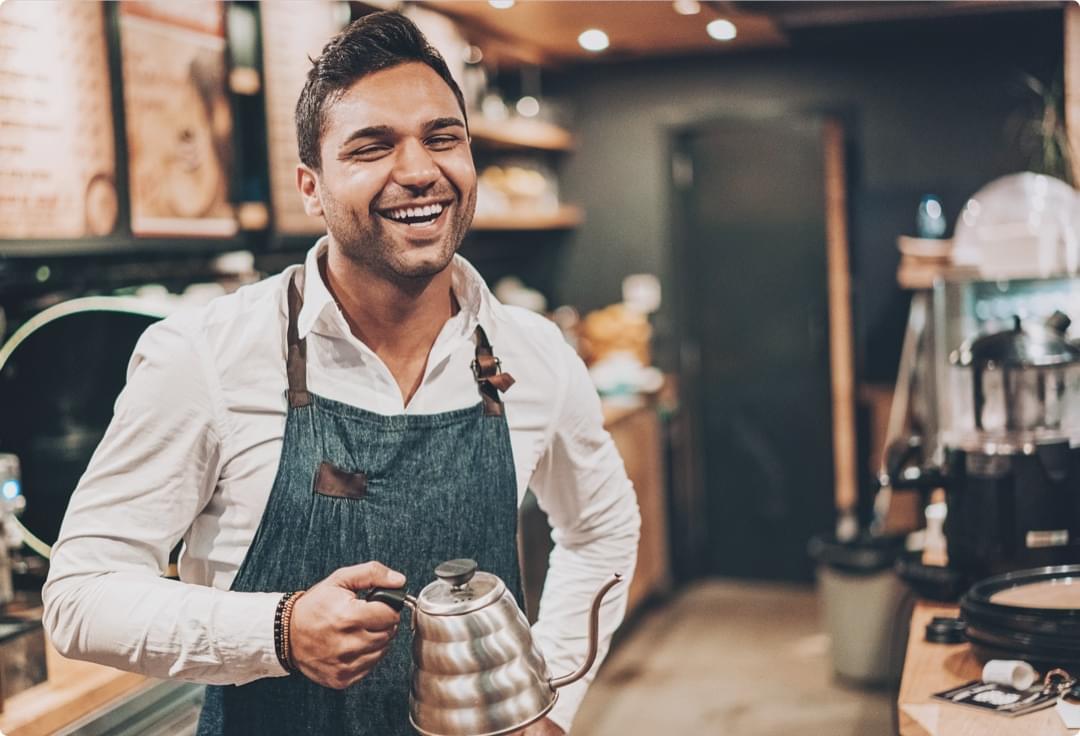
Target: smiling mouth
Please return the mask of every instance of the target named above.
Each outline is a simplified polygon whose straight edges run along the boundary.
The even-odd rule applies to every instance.
[[[376,210],[380,216],[391,221],[413,227],[424,227],[435,223],[449,207],[449,203],[432,203],[423,206],[403,207],[388,209]]]

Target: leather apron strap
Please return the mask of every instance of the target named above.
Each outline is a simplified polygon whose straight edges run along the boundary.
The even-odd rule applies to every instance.
[[[475,358],[472,364],[472,368],[484,405],[485,415],[494,416],[501,416],[503,412],[503,404],[499,394],[509,389],[516,380],[508,373],[502,372],[500,360],[494,356],[492,347],[482,327],[478,324],[474,333],[476,344]]]
[[[298,333],[298,317],[302,304],[302,298],[296,283],[296,277],[289,282],[288,299],[289,319],[287,331],[287,355],[288,399],[290,407],[296,408],[309,405],[311,400],[307,387],[306,374],[306,339],[300,339]],[[298,273],[303,275],[303,268]]]

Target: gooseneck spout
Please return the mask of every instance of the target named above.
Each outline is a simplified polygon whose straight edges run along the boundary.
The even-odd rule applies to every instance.
[[[615,573],[612,578],[601,587],[594,597],[590,611],[589,626],[588,652],[585,660],[578,670],[573,673],[564,676],[550,679],[551,688],[557,689],[574,682],[586,675],[594,664],[597,656],[599,640],[599,618],[601,603],[607,592],[622,580],[622,574]]]

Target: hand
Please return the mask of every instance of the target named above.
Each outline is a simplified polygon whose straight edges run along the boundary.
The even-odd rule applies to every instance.
[[[558,726],[548,718],[544,718],[523,730],[516,732],[511,736],[565,736],[565,732]]]
[[[399,588],[405,584],[405,577],[377,562],[370,562],[337,570],[303,594],[294,605],[289,630],[292,660],[299,671],[318,684],[335,689],[344,689],[364,678],[382,657],[397,631],[400,614],[383,603],[367,602],[356,598],[356,592],[376,587]]]

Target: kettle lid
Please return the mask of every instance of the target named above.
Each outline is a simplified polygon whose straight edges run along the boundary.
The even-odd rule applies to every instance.
[[[471,612],[482,608],[499,599],[506,590],[505,584],[498,576],[478,570],[478,564],[472,559],[457,559],[444,562],[435,568],[435,573],[438,579],[424,587],[417,599],[417,604],[420,610],[430,615],[457,615]]]

